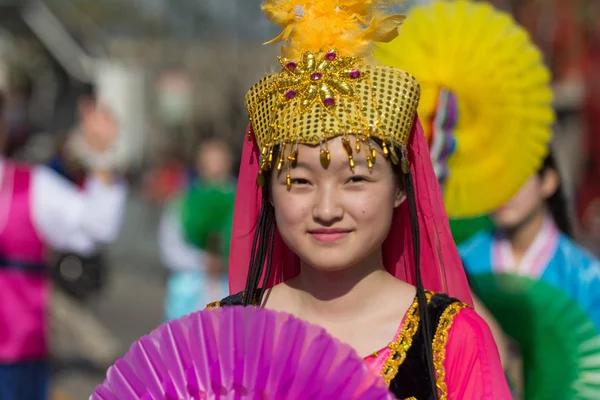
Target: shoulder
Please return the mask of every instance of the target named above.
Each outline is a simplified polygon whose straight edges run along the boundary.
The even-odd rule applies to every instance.
[[[482,364],[494,363],[499,362],[499,352],[490,328],[486,321],[472,308],[460,303],[460,305],[456,305],[447,309],[441,317],[435,334],[434,347],[434,352],[440,352],[444,354],[446,361],[446,367],[453,368],[454,362],[463,363],[468,362],[468,360]]]
[[[430,312],[430,316],[434,319],[434,327],[436,327],[435,336],[442,334],[455,336],[454,333],[458,331],[462,341],[476,338],[485,330],[489,331],[488,325],[482,317],[471,306],[445,294],[439,293],[432,294],[428,303],[428,308]]]
[[[430,294],[428,305],[429,316],[434,334],[434,342],[433,350],[444,358],[448,345],[453,341],[458,340],[466,343],[479,337],[482,329],[488,328],[485,322],[471,306],[445,294],[440,293]]]
[[[585,265],[594,264],[598,265],[598,259],[593,255],[586,249],[582,247],[567,236],[561,233],[559,241],[559,252],[567,259],[572,260],[576,260],[580,263]]]
[[[451,312],[447,312],[446,318],[452,318],[452,323],[448,326],[449,334],[457,337],[463,341],[467,341],[481,339],[485,339],[488,333],[491,335],[491,332],[487,323],[473,308],[461,303],[461,306],[454,307]]]
[[[464,310],[472,308],[468,304],[464,303],[457,299],[449,296],[443,293],[428,293],[428,310],[432,325],[435,329],[436,334],[441,333],[445,330],[448,330],[453,324],[456,316]]]
[[[512,398],[500,359],[499,351],[488,324],[472,308],[464,307],[452,314],[449,325],[440,324],[438,328],[443,327],[442,332],[438,331],[433,343],[434,363],[437,374],[445,377],[444,384],[448,394],[448,398],[470,398],[502,400]]]
[[[593,292],[597,292],[598,285],[600,285],[600,261],[587,250],[583,248],[566,236],[561,234],[558,249],[551,263],[555,270],[561,272],[557,275],[564,281],[564,286],[569,287],[574,284],[579,287],[576,292],[584,296],[589,296],[588,292],[584,291],[585,286]]]
[[[36,166],[28,167],[32,175],[32,178],[36,186],[40,186],[46,189],[50,188],[58,190],[64,190],[68,191],[72,189],[73,186],[71,182],[66,179],[56,171],[45,165],[38,165]]]

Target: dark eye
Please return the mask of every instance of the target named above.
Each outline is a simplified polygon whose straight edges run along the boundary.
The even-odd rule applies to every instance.
[[[362,176],[354,176],[349,179],[348,178],[348,183],[355,183],[366,182],[367,180],[367,178]]]
[[[291,184],[294,185],[307,185],[311,183],[308,180],[300,178],[292,178],[291,180]]]

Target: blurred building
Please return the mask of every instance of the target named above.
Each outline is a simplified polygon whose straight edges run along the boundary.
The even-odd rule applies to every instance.
[[[40,126],[55,134],[65,134],[74,122],[77,87],[83,82],[96,83],[100,97],[117,116],[124,130],[119,151],[123,164],[134,168],[149,163],[167,148],[177,146],[189,158],[200,134],[219,134],[231,140],[232,146],[240,148],[246,121],[244,95],[249,86],[270,69],[277,49],[260,45],[267,38],[275,35],[277,29],[263,19],[259,6],[260,0],[218,0],[169,2],[160,0],[0,0],[0,65],[0,85],[2,70],[20,68],[34,80],[34,94],[31,107]]]

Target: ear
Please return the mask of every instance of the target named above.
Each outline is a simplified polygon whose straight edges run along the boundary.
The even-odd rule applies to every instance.
[[[396,194],[394,204],[394,208],[396,208],[400,206],[406,199],[407,195],[406,196],[406,191],[398,187],[396,191]]]
[[[560,182],[560,178],[556,170],[552,168],[548,168],[542,175],[541,184],[541,192],[544,199],[550,198],[558,189]]]

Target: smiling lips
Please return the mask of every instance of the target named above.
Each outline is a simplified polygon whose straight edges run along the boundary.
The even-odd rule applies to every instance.
[[[322,229],[318,229],[307,231],[315,240],[322,242],[334,242],[342,239],[349,235],[352,231],[351,229],[333,228],[329,229],[325,228],[320,228]]]

